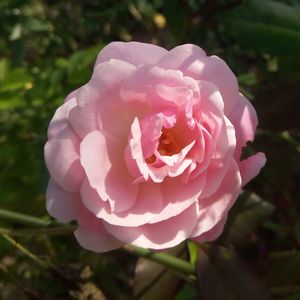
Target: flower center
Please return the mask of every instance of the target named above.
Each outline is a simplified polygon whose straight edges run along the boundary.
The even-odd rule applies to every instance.
[[[170,129],[163,128],[162,131],[162,133],[159,139],[159,141],[158,152],[162,155],[168,155],[170,156],[174,154],[179,153],[181,149],[174,138],[174,133],[173,135]]]
[[[159,144],[157,149],[160,154],[166,156],[170,156],[172,155],[180,152],[181,148],[176,141],[174,137],[174,134],[171,129],[162,128],[162,133],[159,139]],[[146,161],[148,164],[152,164],[156,161],[156,157],[154,153],[153,155],[147,158]]]

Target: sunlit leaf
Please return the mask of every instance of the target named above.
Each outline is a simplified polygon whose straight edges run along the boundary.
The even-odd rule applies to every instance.
[[[198,252],[199,250],[199,246],[195,243],[191,241],[188,241],[187,246],[188,244],[188,248],[190,261],[193,265],[195,265],[197,261]]]

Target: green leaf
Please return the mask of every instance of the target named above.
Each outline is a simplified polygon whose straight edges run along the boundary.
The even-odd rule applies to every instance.
[[[236,243],[241,244],[249,242],[249,237],[254,230],[270,216],[274,209],[273,205],[268,202],[263,200],[256,194],[245,191],[239,198],[234,206],[230,212],[227,223],[225,227],[224,233],[220,238],[224,240],[229,243]]]
[[[4,97],[0,94],[0,110],[11,109],[22,106],[23,104],[21,97],[16,96]]]
[[[8,72],[10,64],[9,60],[5,58],[1,59],[0,60],[0,82],[4,80]]]
[[[50,31],[51,28],[47,22],[43,20],[36,18],[32,17],[25,20],[27,21],[24,22],[24,26],[28,31],[32,32],[49,31]]]
[[[93,47],[79,51],[75,53],[70,57],[68,67],[68,72],[70,84],[71,83],[75,85],[81,85],[85,83],[89,78],[91,75],[92,70],[92,66],[94,63],[101,47],[99,46],[95,46],[97,47]]]
[[[196,287],[193,285],[188,283],[184,285],[175,297],[174,300],[199,300]]]
[[[219,16],[225,26],[226,34],[233,36],[238,42],[251,49],[265,53],[269,53],[275,55],[299,55],[300,49],[300,10],[299,6],[290,6],[279,2],[271,1],[251,0],[253,1],[248,1],[234,9],[226,13],[220,14]]]
[[[188,244],[188,248],[189,256],[191,264],[195,265],[197,261],[197,259],[199,248],[198,244],[195,243],[191,241],[188,241],[187,246]]]
[[[17,68],[11,70],[6,73],[5,79],[1,82],[0,89],[0,93],[9,92],[14,92],[18,90],[23,89],[27,83],[31,83],[32,79],[32,78],[28,73],[26,69],[21,68]]]
[[[207,247],[205,251],[201,250],[199,251],[197,268],[198,278],[199,295],[201,300],[254,300],[266,300],[270,299],[267,291],[264,287],[259,279],[249,271],[246,265],[237,255],[233,250],[228,249],[221,247]]]
[[[257,83],[257,79],[255,73],[251,72],[253,73],[249,73],[243,74],[239,76],[238,75],[238,80],[240,84],[250,86],[256,85]]]

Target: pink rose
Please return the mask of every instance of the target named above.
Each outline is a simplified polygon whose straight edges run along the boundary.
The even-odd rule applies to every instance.
[[[75,233],[77,240],[84,248],[98,252],[108,251],[128,243],[146,248],[161,249],[172,247],[189,238],[200,242],[214,240],[222,232],[228,212],[245,184],[257,174],[265,163],[264,153],[258,153],[245,160],[240,161],[241,152],[247,141],[253,141],[258,119],[253,106],[239,91],[236,77],[223,60],[216,56],[207,56],[201,48],[190,44],[179,46],[169,51],[154,45],[134,42],[114,42],[105,47],[98,56],[91,80],[86,84],[70,94],[62,106],[58,108],[49,126],[45,155],[46,163],[51,176],[47,191],[47,209],[52,216],[63,222],[77,221],[79,226]]]

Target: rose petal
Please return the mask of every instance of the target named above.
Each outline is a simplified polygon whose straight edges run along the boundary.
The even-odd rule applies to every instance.
[[[204,80],[213,84],[216,85],[221,94],[224,101],[224,111],[227,116],[235,107],[238,101],[239,94],[237,78],[236,77],[225,62],[220,58],[216,56],[209,56],[211,57],[201,58],[194,60],[190,65],[180,69],[184,72],[183,73],[197,80]]]
[[[258,123],[257,119],[257,115],[251,103],[240,93],[238,103],[235,108],[230,115],[229,118],[234,126],[236,134],[237,145],[235,153],[235,157],[237,161],[239,160],[242,152],[242,148],[245,146],[248,141],[253,141],[255,135],[255,131]]]
[[[105,228],[113,235],[117,238],[127,243],[146,248],[159,249],[165,249],[177,245],[189,236],[196,224],[197,218],[197,207],[195,203],[178,215],[165,221],[153,224],[148,224],[137,227],[125,227],[115,226],[105,223],[104,224]]]
[[[208,231],[214,227],[227,213],[235,201],[241,190],[241,178],[239,170],[237,164],[232,158],[227,172],[223,179],[222,183],[216,192],[211,196],[207,198],[203,199],[199,198],[199,218],[195,229],[191,237],[196,237]]]
[[[214,227],[198,236],[193,238],[192,240],[195,242],[201,243],[213,241],[217,239],[221,234],[222,233],[227,220],[227,213]]]
[[[148,223],[150,219],[157,215],[161,212],[163,205],[163,201],[159,186],[159,185],[152,183],[144,183],[140,185],[136,205],[127,212],[115,213],[111,212],[110,208],[101,200],[95,190],[91,188],[87,181],[84,181],[81,188],[81,192],[82,200],[85,206],[98,217],[111,224],[115,225],[133,227],[142,225]]]
[[[166,100],[173,102],[180,102],[187,97],[187,95],[190,90],[187,86],[178,86],[174,87],[163,84],[156,84],[154,87],[155,91],[157,94],[157,95]]]
[[[105,252],[113,250],[119,248],[125,244],[116,239],[110,234],[106,231],[103,225],[101,220],[97,219],[94,215],[89,213],[88,215],[88,219],[86,220],[84,225],[79,225],[79,226],[74,233],[76,238],[78,242],[83,248],[96,252]]]
[[[148,158],[152,156],[159,143],[159,137],[161,136],[161,132],[163,125],[163,120],[164,118],[162,114],[157,114],[153,116],[152,115],[143,119],[141,123],[141,138],[142,150],[144,158]],[[176,123],[176,117],[172,115],[172,121]]]
[[[81,143],[80,148],[80,157],[81,163],[85,171],[90,184],[98,193],[101,199],[105,201],[108,200],[108,196],[106,192],[105,185],[105,179],[111,167],[111,163],[109,155],[107,152],[107,143],[104,136],[98,131],[93,131],[86,136]]]
[[[78,192],[80,188],[80,185],[83,179],[84,173],[79,160],[79,148],[78,141],[73,132],[67,127],[64,130],[64,134],[67,137],[63,139],[50,139],[46,144],[44,150],[46,164],[52,179],[63,188],[67,191],[72,192]],[[66,134],[68,130],[69,134]]]
[[[73,193],[67,192],[60,188],[58,184],[57,184],[51,179],[48,184],[46,195],[46,207],[50,215],[52,216],[61,222],[66,223],[76,219],[78,214],[78,210],[80,205],[80,197],[79,193]]]
[[[181,93],[185,91],[191,90],[195,95],[196,98],[199,93],[199,88],[197,82],[193,79],[189,77],[184,77],[182,72],[178,70],[165,70],[157,66],[144,65],[137,68],[123,83],[121,89],[121,96],[123,100],[127,102],[134,101],[146,102],[151,108],[162,108],[173,107],[177,105],[175,101],[170,100],[172,94],[178,91],[178,86]]]
[[[218,159],[223,157],[226,156],[232,156],[235,150],[236,146],[236,142],[235,129],[233,125],[225,115],[224,118],[224,123],[222,124],[215,148],[215,150],[213,156],[214,159]]]
[[[87,134],[91,132],[99,129],[99,123],[97,119],[97,115],[96,113],[98,94],[96,90],[92,87],[88,83],[77,90],[76,96],[76,100],[78,104],[70,110],[68,118],[74,129],[82,140]]]
[[[116,59],[125,61],[137,66],[141,64],[154,64],[166,54],[167,54],[167,50],[158,46],[150,44],[135,42],[112,42],[102,49],[97,58],[95,66],[111,59]]]
[[[201,194],[200,198],[205,198],[210,196],[217,190],[221,183],[228,169],[236,145],[235,132],[233,127],[229,120],[224,116],[224,123],[221,128],[220,132],[219,137],[215,146],[215,150],[209,165],[208,166],[206,171],[207,173],[207,182]],[[198,170],[196,170],[195,175]]]
[[[147,181],[149,176],[148,170],[148,166],[145,160],[142,147],[142,135],[140,125],[138,118],[135,118],[131,126],[131,138],[129,139],[128,146],[125,151],[125,161],[127,165],[129,171],[132,176],[137,177],[143,176],[144,180]]]
[[[259,152],[259,153],[249,157],[248,159],[243,160],[239,162],[239,166],[242,178],[242,184],[243,186],[247,184],[251,179],[258,175],[261,169],[265,164],[266,162],[266,158],[264,153]]]
[[[182,181],[180,177],[176,178],[168,178],[161,187],[161,191],[163,196],[164,202],[164,208],[160,214],[152,219],[149,223],[156,223],[170,218],[178,215],[188,207],[194,203],[198,201],[198,196],[200,195],[205,183],[206,179],[204,175],[198,177],[192,181],[186,184]]]
[[[197,46],[192,44],[185,44],[176,47],[170,50],[157,64],[159,66],[166,69],[185,69],[192,64],[195,60],[202,59],[206,58],[206,54],[204,50]]]
[[[128,61],[123,61],[119,59],[112,58],[109,60],[95,65],[91,80],[87,84],[91,86],[101,94],[115,88],[133,73],[136,69],[136,67]],[[99,100],[105,101],[105,98]]]
[[[73,99],[74,98],[76,98],[77,93],[79,89],[77,89],[73,91],[68,94],[64,101],[65,102],[66,102]]]
[[[145,160],[142,148],[141,141],[142,137],[141,134],[141,130],[139,121],[136,117],[132,124],[131,129],[131,135],[132,137],[129,141],[129,148],[126,149],[125,156],[126,163],[132,175],[136,174],[138,169],[145,182],[150,177],[153,182],[159,183],[163,181],[168,174],[167,167],[161,168],[154,168],[147,164]],[[139,175],[137,178],[140,181]],[[137,183],[137,181],[134,182]]]
[[[68,120],[69,112],[77,105],[76,100],[73,96],[69,101],[65,103],[57,109],[49,125],[48,130],[48,139],[57,138],[67,138],[70,133],[71,128]],[[73,132],[72,137],[74,134]]]
[[[121,166],[119,161],[123,159],[123,155],[119,142],[111,137],[105,136],[100,131],[93,131],[86,136],[81,143],[80,148],[80,157],[81,163],[85,171],[90,184],[98,193],[100,198],[104,201],[108,200],[110,202],[111,208],[114,212],[118,212],[125,211],[134,205],[138,190],[138,186],[133,184],[126,171],[125,165]]]

